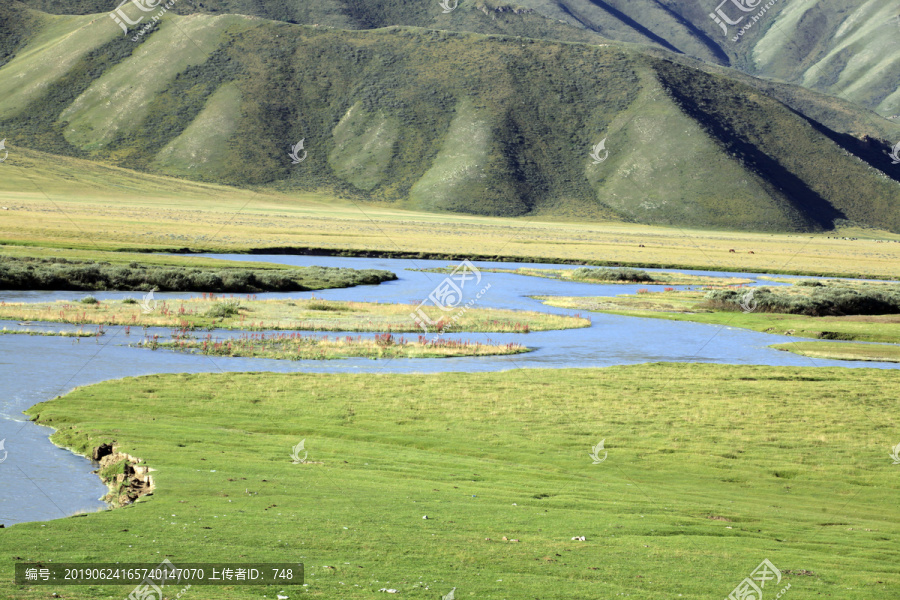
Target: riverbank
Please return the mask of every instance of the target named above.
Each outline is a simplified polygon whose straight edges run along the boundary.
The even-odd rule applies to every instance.
[[[394,273],[382,270],[360,270],[341,268],[307,267],[294,269],[203,266],[162,265],[158,264],[148,266],[135,261],[125,264],[112,264],[106,261],[99,262],[58,257],[37,257],[0,255],[0,289],[11,290],[154,291],[174,291],[227,293],[290,292],[373,285],[398,279]]]
[[[502,218],[408,211],[392,206],[355,203],[321,194],[287,195],[246,190],[218,191],[209,195],[184,193],[175,198],[155,194],[127,195],[118,189],[107,199],[96,188],[82,194],[62,189],[50,199],[0,190],[7,208],[0,223],[0,242],[21,246],[143,252],[289,254],[455,260],[459,259],[722,271],[881,278],[894,278],[900,255],[900,235],[871,229],[849,228],[823,233],[762,233],[700,230],[616,222],[567,222],[540,217]]]
[[[770,347],[814,358],[839,360],[878,362],[900,362],[900,345],[874,344],[864,344],[840,342],[795,342],[784,344],[775,344]]]
[[[256,300],[251,296],[234,297],[203,293],[201,297],[175,300],[138,301],[134,299],[99,301],[94,298],[46,303],[0,303],[0,319],[26,321],[59,322],[73,324],[121,325],[129,327],[170,327],[182,330],[207,329],[211,328],[254,331],[275,330],[369,332],[402,333],[452,331],[503,333],[519,333],[588,327],[591,320],[578,316],[572,317],[538,312],[483,308],[470,308],[453,322],[449,317],[438,321],[426,332],[412,317],[416,310],[416,305],[324,300],[320,299]]]
[[[547,600],[631,594],[652,600],[724,597],[766,557],[795,591],[850,600],[893,600],[900,582],[890,550],[900,530],[895,474],[887,451],[895,442],[872,431],[872,420],[891,413],[899,387],[893,372],[687,364],[651,364],[601,369],[567,370],[530,369],[487,374],[333,375],[259,373],[143,376],[83,387],[28,411],[38,422],[58,429],[52,440],[88,456],[99,445],[115,441],[119,452],[141,457],[153,471],[155,492],[122,509],[41,523],[24,523],[0,530],[0,597],[48,598],[51,591],[72,600],[125,596],[124,586],[21,587],[10,584],[16,560],[67,562],[143,562],[159,550],[173,562],[302,561],[307,569],[303,595],[369,600],[383,588],[398,589],[398,597],[423,598],[449,594],[496,599],[535,596]],[[253,600],[280,590],[256,585],[209,588],[221,600]],[[296,465],[291,450],[303,440],[307,455]],[[865,397],[866,403],[847,403],[847,397]],[[293,598],[300,588],[281,593]]]
[[[643,290],[638,294],[609,297],[583,297],[535,296],[535,298],[550,306],[628,316],[694,322],[749,329],[766,333],[832,340],[900,343],[900,314],[864,314],[837,316],[814,316],[776,312],[764,312],[758,302],[773,298],[779,302],[786,297],[798,310],[829,311],[835,306],[815,301],[816,288],[804,285],[791,288],[778,288],[778,294],[767,294],[759,288],[716,290],[689,290],[658,292]],[[868,308],[870,303],[864,294],[849,295],[850,302],[844,302],[847,296],[838,296],[838,301],[851,305],[858,304],[861,310]],[[886,284],[846,284],[848,289],[893,289]],[[739,302],[746,302],[747,311],[742,309]]]
[[[354,357],[373,359],[414,358],[442,358],[472,356],[492,356],[518,354],[531,350],[517,343],[497,344],[441,339],[432,340],[422,334],[415,340],[387,333],[370,338],[347,336],[323,337],[298,334],[246,334],[239,337],[220,340],[208,336],[204,339],[182,338],[171,341],[159,341],[157,336],[145,338],[137,347],[152,349],[166,349],[209,356],[259,358],[286,360],[330,360]]]
[[[542,269],[524,267],[516,269],[484,268],[480,272],[489,273],[505,273],[566,281],[573,281],[587,283],[618,284],[625,285],[639,283],[654,285],[667,285],[728,286],[750,284],[754,280],[744,277],[714,277],[682,273],[660,272],[651,273],[631,268],[591,268],[585,267],[577,269]],[[452,273],[453,267],[447,268],[421,269],[425,272],[444,273]]]

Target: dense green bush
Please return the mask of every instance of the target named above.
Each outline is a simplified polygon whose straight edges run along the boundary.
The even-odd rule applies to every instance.
[[[631,268],[616,268],[606,269],[582,267],[577,269],[573,273],[573,279],[587,281],[608,281],[631,282],[641,283],[646,282],[652,282],[653,278],[650,274],[644,271]]]
[[[73,262],[62,259],[40,259],[0,257],[0,289],[61,290],[120,290],[201,291],[223,293],[253,293],[269,291],[300,291],[374,284],[397,278],[393,273],[381,270],[360,270],[341,268],[307,267],[286,270],[238,269],[208,269],[177,267],[139,267],[100,263]]]
[[[224,301],[216,303],[213,307],[206,311],[205,316],[216,318],[225,318],[238,315],[241,307],[239,302]]]
[[[900,286],[881,286],[869,288],[857,289],[844,286],[822,286],[814,288],[806,295],[782,293],[764,287],[753,290],[713,290],[706,294],[705,306],[720,310],[742,310],[741,303],[749,292],[753,292],[753,300],[756,304],[755,311],[813,316],[873,315],[900,313]]]

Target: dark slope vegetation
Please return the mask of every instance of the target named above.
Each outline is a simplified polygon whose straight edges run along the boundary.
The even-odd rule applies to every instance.
[[[610,39],[653,46],[737,68],[754,75],[776,78],[842,97],[900,120],[900,5],[882,0],[830,0],[826,2],[776,0],[772,7],[765,8],[766,0],[742,0],[746,13],[731,2],[713,0],[460,0],[458,8],[445,15],[438,0],[180,0],[173,9],[176,13],[245,14],[292,23],[320,25],[354,29],[369,29],[397,25],[586,42]],[[52,13],[67,14],[101,13],[112,8],[107,0],[23,0],[27,6]],[[740,22],[725,31],[709,17],[719,7],[726,18]],[[740,28],[761,13],[761,19],[739,37]]]
[[[769,230],[817,230],[830,227],[838,219],[900,231],[900,186],[886,175],[892,167],[877,139],[864,161],[844,150],[855,139],[801,115],[753,87],[720,73],[709,73],[614,45],[596,46],[401,28],[363,32],[273,23],[239,17],[172,17],[137,44],[115,32],[111,21],[79,17],[75,33],[56,22],[60,43],[74,45],[64,69],[45,57],[55,46],[46,42],[33,52],[26,46],[0,72],[0,128],[15,144],[60,154],[76,155],[149,171],[229,184],[329,190],[343,195],[398,203],[412,208],[494,215],[538,214],[588,218],[611,217],[650,223]],[[292,165],[287,150],[303,138],[308,156],[300,165]],[[598,165],[588,154],[604,138],[610,156]],[[47,84],[33,89],[14,85],[23,71]]]

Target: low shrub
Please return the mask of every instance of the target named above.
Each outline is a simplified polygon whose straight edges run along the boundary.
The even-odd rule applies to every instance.
[[[397,278],[395,274],[382,270],[360,270],[345,268],[305,267],[294,269],[202,269],[198,268],[143,266],[132,263],[128,266],[105,263],[77,263],[60,259],[49,259],[0,257],[0,289],[67,290],[118,290],[201,291],[221,293],[254,293],[270,291],[299,291],[376,284]]]
[[[607,281],[630,282],[641,283],[654,281],[653,277],[647,272],[631,268],[595,268],[581,267],[573,271],[573,279],[577,280],[598,281]]]
[[[216,318],[225,318],[238,315],[241,309],[239,302],[224,301],[216,303],[213,307],[206,311],[205,316]]]
[[[896,314],[900,313],[900,286],[882,286],[859,289],[843,286],[814,286],[811,291],[803,295],[778,292],[766,287],[756,288],[752,290],[757,312],[796,314],[810,316],[838,316]],[[714,290],[706,293],[704,306],[712,309],[735,311],[741,310],[741,302],[749,290]]]

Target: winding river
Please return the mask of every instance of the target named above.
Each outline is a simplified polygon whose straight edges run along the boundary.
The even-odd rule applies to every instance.
[[[522,368],[600,367],[660,361],[787,366],[835,366],[853,368],[900,368],[898,364],[814,359],[767,348],[770,344],[801,339],[713,325],[590,313],[591,328],[521,334],[463,333],[444,337],[484,342],[518,342],[536,350],[522,355],[432,359],[297,361],[210,357],[129,347],[141,334],[125,335],[122,327],[108,327],[106,336],[74,342],[70,338],[15,335],[0,335],[0,440],[5,440],[5,450],[0,450],[0,524],[52,519],[105,508],[98,499],[107,491],[93,473],[94,464],[49,442],[50,429],[27,422],[21,412],[34,404],[66,393],[76,387],[111,379],[157,373],[234,371],[423,373],[446,371],[482,372]],[[292,256],[208,255],[229,260],[266,261],[299,266],[325,266],[386,269],[398,274],[399,280],[372,286],[298,293],[258,294],[258,298],[292,297],[400,303],[417,303],[428,296],[445,275],[407,270],[449,265],[449,261]],[[579,312],[542,305],[529,295],[585,296],[611,296],[635,292],[639,287],[659,291],[663,286],[587,284],[500,273],[483,273],[481,287],[490,282],[490,288],[478,302],[478,306],[570,314]],[[7,302],[69,300],[87,295],[79,292],[0,292],[0,300]],[[477,268],[576,268],[557,265],[477,262]],[[136,296],[125,291],[92,294],[101,299]],[[156,293],[157,299],[187,297],[195,294]],[[695,274],[730,277],[738,274],[697,271],[681,271]],[[44,325],[55,331],[66,327],[56,323]],[[0,322],[0,327],[17,328],[15,322]],[[762,274],[739,274],[753,279]],[[240,335],[221,331],[213,335]],[[164,337],[170,330],[157,330]]]

